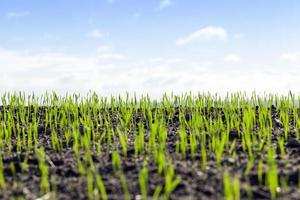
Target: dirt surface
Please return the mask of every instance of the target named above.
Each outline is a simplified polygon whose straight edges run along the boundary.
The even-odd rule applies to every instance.
[[[244,173],[249,161],[247,154],[242,149],[240,134],[234,129],[229,133],[229,139],[236,142],[236,146],[234,150],[236,153],[236,159],[235,161],[230,158],[229,153],[225,151],[219,169],[216,164],[216,158],[213,153],[207,152],[207,162],[206,172],[201,171],[201,153],[199,148],[193,159],[189,154],[185,157],[176,153],[176,142],[178,138],[179,121],[178,112],[176,112],[172,119],[167,125],[168,134],[167,143],[167,153],[168,157],[172,158],[175,169],[175,173],[183,179],[169,198],[174,199],[222,199],[224,195],[223,192],[223,173],[226,169],[232,174],[240,176],[241,184],[241,199],[270,199],[271,197],[267,186],[260,185],[257,171],[258,159],[256,159],[248,177],[244,177]],[[87,199],[87,189],[86,178],[80,175],[73,149],[72,139],[68,144],[64,141],[61,152],[53,151],[51,144],[51,129],[44,126],[44,108],[40,108],[38,113],[42,119],[38,131],[38,137],[39,145],[45,147],[46,158],[46,162],[49,168],[49,180],[55,179],[55,184],[51,184],[51,189],[56,191],[55,199]],[[28,157],[28,168],[23,172],[21,164],[27,156],[25,152],[17,152],[16,143],[12,137],[13,145],[12,154],[8,155],[6,152],[2,152],[4,177],[8,185],[7,189],[0,192],[0,199],[15,199],[22,196],[26,199],[36,199],[44,195],[40,193],[40,172],[37,159],[32,152]],[[278,149],[277,135],[283,134],[283,130],[282,125],[275,110],[272,113],[274,128],[272,131],[272,143],[277,150],[277,155],[276,160],[280,177],[285,177],[288,185],[284,188],[278,188],[278,199],[300,199],[299,179],[300,157],[300,143],[295,137],[295,130],[291,125],[289,133],[290,138],[285,144],[286,157],[282,158]],[[123,199],[123,192],[119,178],[114,172],[112,167],[111,156],[112,150],[103,145],[103,152],[99,155],[92,147],[92,157],[96,168],[101,175],[108,194],[108,199]],[[135,159],[133,141],[130,137],[129,145],[126,158],[122,157],[122,168],[127,180],[129,190],[131,195],[131,199],[141,199],[138,178],[138,174],[143,165],[143,156],[136,158]],[[148,158],[149,181],[148,188],[148,193],[150,197],[153,193],[157,185],[164,184],[164,178],[158,175],[156,165],[152,158]],[[119,123],[114,113],[109,113],[114,125]],[[137,121],[144,121],[139,113],[133,116],[133,119]],[[266,155],[260,155],[257,153],[255,158],[261,156],[266,163]],[[266,182],[266,170],[264,167],[263,182]],[[187,110],[185,117],[188,121],[191,116]],[[61,128],[56,130],[63,139]],[[12,172],[11,167],[13,163],[15,169],[15,173]],[[99,135],[104,127],[98,127]],[[145,129],[146,141],[149,130]],[[82,151],[82,160],[84,160],[84,155]],[[252,189],[247,189],[250,185]],[[25,128],[27,124],[23,124]],[[210,133],[207,133],[208,138]]]

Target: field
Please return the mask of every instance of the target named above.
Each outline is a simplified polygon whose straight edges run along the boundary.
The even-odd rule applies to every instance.
[[[0,118],[0,199],[121,199],[152,200],[164,199],[225,199],[229,200],[246,199],[300,199],[300,98],[291,93],[284,96],[268,94],[260,96],[253,93],[250,97],[241,92],[228,95],[222,98],[208,93],[204,94],[164,95],[158,100],[153,100],[148,96],[134,97],[102,97],[92,92],[86,96],[74,95],[59,96],[54,93],[38,96],[21,93],[5,94],[1,97]]]

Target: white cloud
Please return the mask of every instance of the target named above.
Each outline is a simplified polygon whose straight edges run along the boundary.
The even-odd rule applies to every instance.
[[[215,26],[207,26],[192,33],[188,35],[177,39],[176,44],[176,45],[180,46],[188,44],[193,42],[200,41],[222,40],[226,40],[228,36],[226,35],[228,35],[225,29],[221,27]]]
[[[235,64],[241,63],[242,59],[237,55],[233,54],[230,54],[224,57],[224,61],[230,63],[237,63]]]
[[[216,92],[220,95],[226,95],[226,91],[243,91],[250,92],[256,89],[257,92],[274,92],[285,94],[290,90],[300,93],[299,87],[298,87],[300,72],[297,68],[287,70],[284,68],[267,68],[256,70],[250,66],[246,70],[242,70],[238,67],[234,68],[227,68],[225,63],[221,70],[215,64],[211,65],[206,64],[183,59],[177,60],[173,58],[160,58],[139,62],[133,59],[117,60],[100,59],[98,54],[103,55],[115,52],[104,48],[92,56],[81,56],[81,57],[54,52],[43,53],[31,51],[14,51],[0,48],[0,94],[6,91],[22,91],[29,92],[33,91],[40,94],[48,90],[55,90],[60,94],[78,92],[85,94],[90,90],[96,91],[101,95],[112,95],[124,94],[126,90],[131,93],[135,91],[138,95],[147,93],[152,97],[158,97],[164,92],[173,92],[178,93],[190,91],[195,92],[199,92],[208,91],[212,93]]]
[[[171,6],[173,4],[172,0],[161,0],[159,6],[159,10],[161,10]]]
[[[109,35],[107,32],[103,32],[98,29],[94,29],[94,30],[88,33],[87,36],[87,37],[95,39],[99,39],[105,37]]]
[[[10,12],[6,13],[6,18],[18,18],[25,17],[31,14],[30,13],[29,11],[21,11],[19,12]]]
[[[98,54],[99,53],[103,53],[112,52],[113,51],[113,47],[112,47],[108,45],[101,45],[103,46],[98,46],[96,50]]]
[[[73,88],[80,87],[80,82],[75,81],[79,79],[82,83],[88,76],[93,76],[92,69],[96,62],[94,59],[88,58],[84,59],[59,53],[30,53],[15,51],[11,51],[2,49],[0,52],[1,73],[0,78],[0,85],[4,85],[0,90],[3,91],[24,90],[28,92],[31,91],[36,91],[41,92],[47,89],[50,90],[54,89],[59,91],[61,83],[59,83],[63,77],[72,76],[73,80],[71,84]],[[67,84],[63,87],[68,87],[71,85]],[[62,88],[62,90],[67,90],[66,88]]]
[[[163,58],[157,57],[159,58],[153,58],[149,60],[149,62],[160,63],[170,64],[183,62],[183,60],[179,58]]]
[[[242,39],[243,39],[247,36],[245,34],[241,33],[235,33],[233,36],[234,39],[239,39],[237,40]]]
[[[108,45],[102,45],[104,46],[99,46],[96,50],[97,54],[97,58],[103,60],[122,60],[127,59],[127,56],[123,55],[124,54],[117,53],[115,52],[113,47]]]
[[[97,58],[104,60],[122,60],[127,58],[125,55],[117,53],[105,53],[98,55]]]
[[[293,62],[300,62],[300,52],[288,52],[290,53],[285,53],[280,56],[280,60],[282,61]]]

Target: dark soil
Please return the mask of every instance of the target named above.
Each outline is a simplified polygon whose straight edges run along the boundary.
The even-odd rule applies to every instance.
[[[226,169],[232,174],[241,176],[241,199],[270,199],[271,197],[267,186],[260,185],[257,170],[258,159],[255,160],[255,164],[247,178],[243,175],[249,160],[246,152],[243,152],[241,145],[241,133],[234,129],[229,132],[229,139],[236,142],[236,161],[231,159],[228,152],[224,152],[223,159],[219,168],[217,168],[215,155],[208,152],[207,157],[208,161],[205,174],[201,169],[201,153],[199,149],[193,159],[190,155],[184,157],[176,152],[176,141],[178,140],[179,118],[177,111],[172,120],[167,125],[168,132],[167,145],[168,156],[172,158],[175,169],[175,174],[181,176],[182,181],[172,194],[170,199],[184,199],[188,200],[199,199],[222,199],[224,195],[223,192],[223,173]],[[56,192],[56,199],[87,199],[87,189],[86,178],[79,173],[76,159],[72,145],[72,141],[67,145],[64,138],[63,147],[60,153],[53,150],[51,144],[51,129],[44,125],[44,108],[39,108],[39,114],[42,120],[39,125],[38,134],[39,145],[45,147],[46,159],[49,169],[49,181],[55,174],[56,182],[56,186],[51,186]],[[44,195],[40,193],[40,172],[37,159],[32,152],[28,157],[28,167],[23,173],[21,164],[26,157],[26,152],[17,152],[16,142],[13,142],[12,154],[8,156],[7,151],[1,152],[3,156],[4,176],[8,185],[7,189],[0,192],[0,199],[14,199],[18,197],[23,197],[27,199],[36,199]],[[278,199],[300,199],[299,179],[300,159],[300,143],[295,137],[295,132],[294,127],[290,126],[289,140],[285,144],[286,157],[282,158],[278,150],[276,159],[280,178],[287,180],[287,188],[279,188]],[[103,151],[100,156],[92,149],[92,155],[93,161],[105,184],[109,199],[123,199],[123,192],[119,178],[113,170],[112,166],[111,157],[112,150],[103,145]],[[138,174],[143,165],[143,157],[135,158],[132,137],[130,143],[127,154],[127,158],[122,157],[122,169],[125,174],[132,200],[133,199],[140,199],[140,192],[138,178]],[[148,166],[149,174],[148,195],[152,196],[157,185],[164,184],[164,178],[157,175],[157,168],[153,159],[149,158]],[[273,120],[275,125],[273,131],[273,144],[275,149],[278,146],[277,141],[277,134],[283,134],[282,124],[278,116],[278,112],[273,110]],[[144,121],[140,112],[133,116],[133,120],[145,122]],[[115,114],[111,111],[110,116],[115,127],[118,121]],[[191,116],[187,110],[185,117],[189,121]],[[64,127],[60,127],[57,131],[59,135],[63,138],[61,129]],[[264,169],[263,177],[263,183],[265,183],[266,175],[266,169]],[[99,134],[102,132],[104,127],[98,127]],[[12,172],[11,167],[12,163],[15,168],[15,173]],[[261,155],[266,164],[266,155]],[[249,191],[247,185],[252,186]],[[84,154],[82,153],[82,160],[84,160]],[[147,135],[148,131],[146,128],[145,132]],[[119,153],[122,155],[121,148]],[[213,113],[207,113],[208,116]]]

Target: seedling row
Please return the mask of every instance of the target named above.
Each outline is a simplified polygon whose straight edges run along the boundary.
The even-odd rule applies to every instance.
[[[55,92],[37,96],[33,94],[19,93],[6,93],[1,96],[0,111],[0,199],[144,199],[226,199],[230,200],[245,199],[300,199],[300,98],[291,93],[284,95],[267,94],[260,96],[255,93],[249,96],[241,92],[228,94],[224,97],[208,93],[173,95],[175,94],[163,94],[160,99],[152,99],[147,95],[138,97],[134,95],[104,97],[95,93],[82,96],[78,94],[59,96]]]

